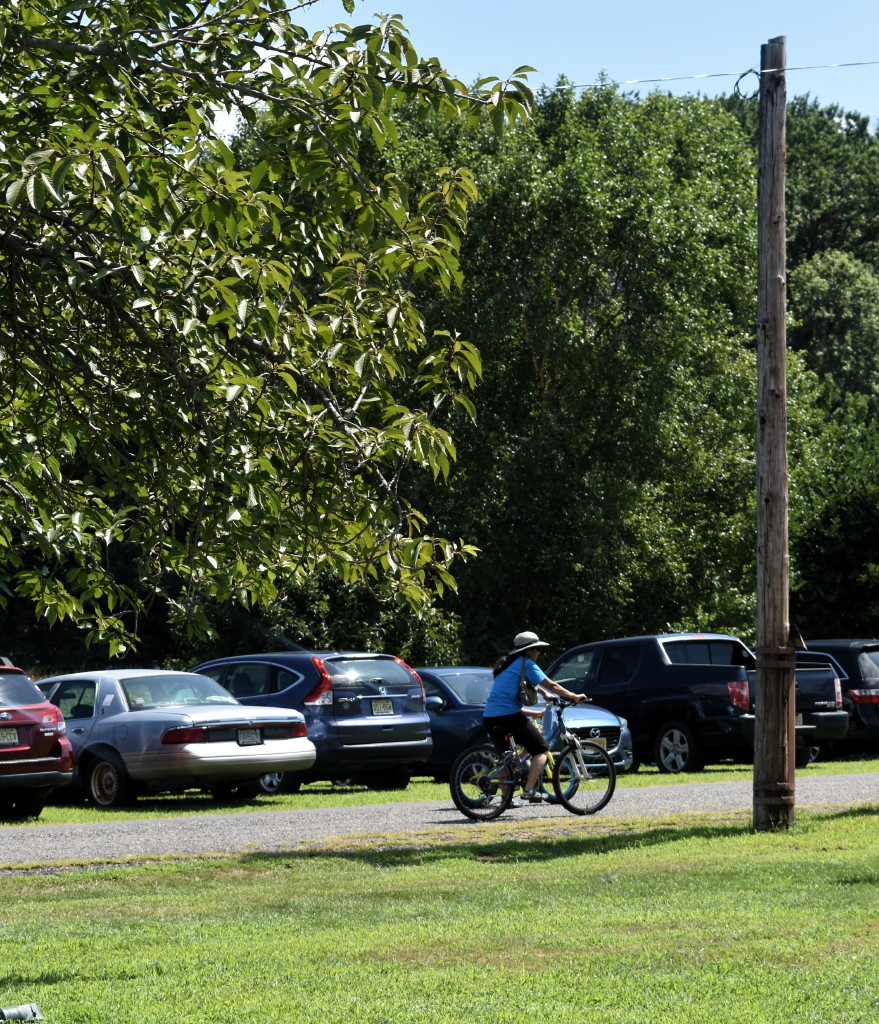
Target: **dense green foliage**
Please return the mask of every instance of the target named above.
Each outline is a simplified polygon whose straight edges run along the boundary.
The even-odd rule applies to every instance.
[[[460,293],[432,304],[432,315],[453,319],[481,351],[485,377],[477,392],[478,421],[457,428],[459,459],[447,493],[431,491],[425,502],[441,524],[477,543],[481,556],[461,570],[459,595],[447,603],[460,611],[468,653],[485,660],[524,623],[536,624],[560,645],[589,638],[681,626],[748,629],[753,618],[753,403],[755,372],[751,341],[756,266],[754,176],[750,149],[733,121],[712,103],[654,95],[640,102],[601,88],[577,97],[564,84],[539,96],[533,121],[498,140],[479,130],[435,131],[415,123],[397,155],[401,172],[416,180],[429,160],[462,161],[472,168],[480,190],[461,257],[466,284]]]
[[[121,649],[156,596],[169,616],[197,629],[205,597],[267,605],[318,570],[392,594],[418,608],[453,582],[449,567],[468,546],[434,537],[398,485],[409,461],[443,479],[454,457],[454,442],[434,417],[446,401],[473,411],[466,394],[480,374],[479,357],[470,344],[441,327],[428,331],[410,290],[417,279],[447,290],[461,281],[456,250],[475,187],[466,169],[437,173],[435,188],[413,205],[391,176],[372,180],[359,163],[363,137],[379,149],[394,130],[388,114],[403,99],[452,119],[488,112],[495,127],[524,113],[529,96],[518,78],[468,92],[435,62],[418,59],[398,19],[309,38],[284,0],[73,0],[11,0],[0,13],[0,354],[4,390],[0,411],[0,595],[21,597],[50,623],[71,618]],[[263,123],[261,161],[244,174],[215,122],[222,111],[256,124],[256,105],[273,115]]]
[[[415,55],[397,19],[309,38],[282,1],[223,3],[16,0],[0,14],[0,353],[6,397],[0,412],[0,589],[8,612],[0,643],[24,661],[51,667],[101,660],[139,634],[138,660],[185,664],[202,655],[297,643],[395,649],[416,660],[489,661],[523,625],[538,629],[558,644],[677,627],[754,631],[754,390],[756,99],[634,98],[600,86],[580,94],[563,82],[539,95],[530,120],[522,75],[469,90]],[[795,97],[788,107],[791,529],[794,619],[804,633],[871,632],[879,609],[879,434],[879,142],[864,117]],[[223,139],[213,122],[221,110],[240,117],[234,139]],[[103,644],[84,655],[82,626]]]

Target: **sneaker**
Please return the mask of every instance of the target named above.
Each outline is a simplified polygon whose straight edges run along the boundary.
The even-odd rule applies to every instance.
[[[527,801],[532,803],[547,802],[549,798],[547,794],[541,790],[535,789],[532,790],[524,789],[522,795]]]
[[[513,808],[521,808],[523,805],[522,801],[518,798],[514,797],[508,805],[508,809]]]

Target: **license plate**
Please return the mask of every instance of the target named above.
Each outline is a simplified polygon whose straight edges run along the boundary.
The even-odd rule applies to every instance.
[[[263,742],[261,733],[259,729],[238,729],[237,741],[239,745],[257,745]]]
[[[19,742],[17,728],[0,728],[0,745],[5,746],[16,746]]]
[[[606,738],[600,737],[593,738],[591,737],[580,736],[581,741],[590,743],[600,747],[605,750],[607,749],[607,742]]]
[[[394,708],[392,700],[386,699],[381,700],[372,700],[372,714],[376,716],[383,715],[394,715]]]

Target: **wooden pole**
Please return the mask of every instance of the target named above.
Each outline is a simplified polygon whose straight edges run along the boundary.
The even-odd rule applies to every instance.
[[[761,831],[789,827],[795,821],[795,655],[790,641],[789,596],[786,346],[786,234],[785,195],[786,37],[776,37],[761,47],[759,176],[758,181],[758,314],[757,337],[758,373],[757,421],[757,678],[753,804],[753,827]]]

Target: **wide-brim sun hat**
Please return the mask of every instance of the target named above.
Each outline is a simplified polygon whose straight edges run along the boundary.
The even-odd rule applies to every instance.
[[[514,639],[514,648],[507,653],[514,654],[524,650],[536,647],[549,647],[548,643],[543,641],[538,638],[537,634],[531,631],[523,631],[516,635]]]

